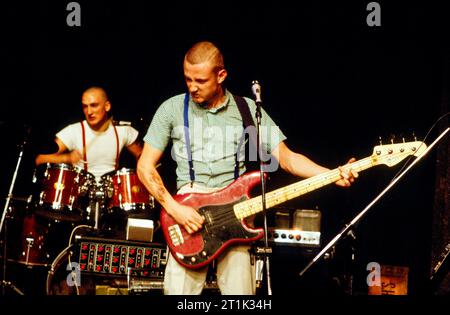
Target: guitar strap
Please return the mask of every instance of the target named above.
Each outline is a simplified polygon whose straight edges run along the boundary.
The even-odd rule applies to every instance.
[[[256,137],[255,133],[250,130],[248,133],[245,132],[248,126],[255,126],[248,104],[243,97],[232,95],[235,100],[243,122],[244,131],[239,142],[236,154],[235,155],[235,162],[234,179],[236,180],[239,176],[239,163],[238,159],[241,146],[244,144],[247,133],[249,135],[249,139],[250,145],[254,148],[256,153]],[[188,119],[189,105],[189,93],[187,92],[184,99],[184,120],[185,140],[187,152],[188,161],[189,165],[189,171],[191,183],[191,188],[195,180],[195,173],[193,165],[192,156],[191,146],[190,142],[189,123]]]
[[[242,118],[244,130],[243,134],[240,139],[235,157],[235,168],[234,179],[236,180],[239,176],[239,154],[241,147],[245,142],[244,140],[248,137],[249,139],[249,150],[245,150],[245,152],[250,152],[250,148],[253,148],[255,153],[258,147],[256,146],[257,142],[255,128],[247,128],[251,126],[255,127],[254,121],[252,118],[250,110],[248,104],[244,98],[240,96],[233,95]],[[247,134],[245,131],[248,130]],[[252,160],[248,162],[253,162]]]

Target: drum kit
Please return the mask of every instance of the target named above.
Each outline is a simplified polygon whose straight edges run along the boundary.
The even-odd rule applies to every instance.
[[[8,228],[4,229],[7,261],[28,268],[49,268],[60,252],[70,243],[71,233],[76,227],[84,226],[99,233],[107,233],[111,235],[121,236],[125,234],[124,228],[127,218],[134,217],[153,219],[155,203],[153,198],[139,179],[134,169],[124,168],[105,174],[98,180],[90,173],[67,164],[48,164],[39,166],[35,171],[32,180],[34,189],[30,197],[23,201],[12,200],[9,205],[5,224]]]

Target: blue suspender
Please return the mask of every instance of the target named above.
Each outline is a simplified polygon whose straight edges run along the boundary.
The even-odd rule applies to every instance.
[[[191,183],[191,188],[195,180],[195,176],[192,158],[192,154],[190,142],[189,127],[188,115],[189,105],[189,93],[185,93],[184,104],[184,120],[185,140],[187,152],[188,161],[189,165],[189,171]]]
[[[188,118],[189,102],[189,93],[186,93],[184,100],[184,120],[185,140],[188,160],[189,166],[189,172],[191,183],[191,188],[195,180],[195,174],[193,164],[191,147],[190,143],[189,122]],[[245,138],[245,128],[242,136],[238,145],[238,149],[235,158],[235,162],[234,179],[236,180],[239,176],[239,164],[238,157],[240,150]]]

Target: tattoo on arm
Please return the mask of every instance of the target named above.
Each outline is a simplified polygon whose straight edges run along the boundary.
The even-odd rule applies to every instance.
[[[149,183],[152,189],[152,193],[153,193],[155,198],[161,203],[162,203],[165,194],[168,193],[164,185],[160,176],[156,170],[152,170],[149,175]]]

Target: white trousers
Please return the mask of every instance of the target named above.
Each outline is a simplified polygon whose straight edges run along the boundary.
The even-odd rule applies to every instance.
[[[222,295],[255,295],[255,276],[254,268],[251,263],[250,253],[249,252],[250,246],[233,246],[233,245],[218,256],[217,263],[217,282]],[[169,254],[167,265],[165,270],[164,287],[164,294],[173,295],[200,295],[205,284],[208,268],[207,266],[201,269],[192,270],[181,265]],[[190,184],[182,187],[178,192],[179,194],[196,192],[205,193],[218,190],[203,187],[195,184],[190,188]]]

